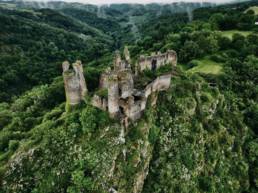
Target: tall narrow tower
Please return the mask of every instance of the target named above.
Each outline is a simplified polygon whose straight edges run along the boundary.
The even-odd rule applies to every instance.
[[[77,60],[73,65],[73,68],[75,72],[76,77],[79,79],[80,95],[82,99],[86,96],[87,92],[88,92],[86,82],[84,77],[82,64],[81,61]]]
[[[108,89],[108,109],[110,116],[114,118],[118,116],[119,114],[119,91],[118,78],[116,74],[112,74],[109,78]]]
[[[128,62],[130,65],[131,62],[130,53],[127,46],[125,46],[124,49],[124,54],[126,62]]]
[[[72,66],[73,66],[73,69],[70,69],[70,65],[69,62],[65,61],[62,65],[63,69],[63,76],[65,89],[66,97],[67,104],[72,105],[76,105],[80,103],[83,100],[87,93],[87,89],[85,80],[84,78],[82,65],[80,61],[76,61]]]
[[[114,63],[114,70],[120,70],[121,69],[121,65],[122,61],[121,56],[119,51],[117,51],[115,52]]]

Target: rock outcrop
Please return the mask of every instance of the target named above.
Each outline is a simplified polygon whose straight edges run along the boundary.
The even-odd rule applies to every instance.
[[[140,89],[135,88],[135,80],[143,78],[141,76],[144,70],[150,70],[154,72],[163,66],[168,65],[176,66],[177,61],[177,57],[175,51],[169,51],[162,54],[160,53],[156,55],[140,58],[138,63],[136,65],[135,74],[131,68],[131,60],[129,51],[128,51],[127,46],[124,50],[124,61],[119,52],[115,52],[114,65],[113,70],[107,69],[101,76],[99,89],[108,89],[107,107],[103,107],[103,102],[99,101],[97,104],[95,99],[92,104],[97,107],[103,109],[107,109],[111,117],[116,118],[120,118],[122,123],[127,126],[129,121],[133,122],[139,119],[142,115],[146,107],[147,101],[149,96],[154,93],[168,89],[170,85],[172,74],[172,72],[168,72],[165,74],[158,76],[144,87]],[[155,106],[155,100],[151,103]]]
[[[145,70],[151,71],[154,73],[163,66],[167,65],[176,66],[177,60],[176,52],[171,50],[164,53],[153,54],[152,56],[141,56],[138,61],[134,66],[136,67],[134,73],[131,67],[131,62],[130,53],[127,47],[124,48],[124,60],[118,51],[115,53],[113,69],[108,68],[100,77],[99,86],[99,92],[95,93],[91,101],[91,104],[96,107],[109,112],[110,117],[120,119],[123,124],[127,127],[130,121],[133,122],[140,119],[146,107],[149,96],[158,92],[163,91],[168,89],[170,85],[172,74],[172,70],[157,76],[152,80],[147,82],[139,88],[135,86],[135,82],[141,80]],[[73,64],[73,69],[69,69],[70,65],[67,61],[63,63],[63,74],[66,94],[67,102],[68,104],[73,105],[79,104],[84,98],[87,92],[86,83],[83,74],[82,62],[78,61]],[[152,97],[151,105],[155,105],[156,97]],[[105,96],[102,95],[106,92]]]

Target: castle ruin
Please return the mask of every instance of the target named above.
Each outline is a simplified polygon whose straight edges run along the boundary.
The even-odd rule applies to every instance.
[[[125,48],[123,60],[118,50],[115,54],[113,65],[113,69],[107,68],[105,72],[101,74],[99,85],[99,92],[96,92],[92,98],[91,104],[96,107],[109,112],[110,117],[120,119],[124,125],[128,125],[129,121],[133,122],[140,119],[146,107],[148,98],[152,95],[152,105],[155,105],[156,101],[155,93],[166,90],[170,87],[172,72],[171,70],[160,75],[160,74],[153,79],[140,84],[144,71],[150,71],[155,73],[157,71],[163,66],[176,66],[177,62],[177,56],[175,51],[168,51],[165,53],[156,53],[149,56],[140,56],[140,59],[136,63],[134,73],[131,67],[131,61],[130,54],[126,46]],[[67,99],[67,102],[72,105],[77,104],[83,99],[87,91],[86,84],[83,75],[82,67],[80,62],[73,64],[73,72],[68,71],[70,63],[64,62],[63,65],[65,87]]]
[[[70,69],[70,63],[66,61],[62,63],[63,71],[63,75],[65,90],[67,103],[68,103],[73,106],[78,104],[83,100],[87,93],[87,88],[83,73],[83,70],[81,61],[76,61],[76,62],[72,64],[72,69]]]
[[[151,56],[147,56],[141,55],[138,63],[136,63],[136,72],[141,72],[147,69],[150,70],[155,70],[169,63],[175,66],[176,66],[177,62],[177,55],[175,51],[171,50],[170,50],[165,53],[157,52],[159,53],[152,53]]]

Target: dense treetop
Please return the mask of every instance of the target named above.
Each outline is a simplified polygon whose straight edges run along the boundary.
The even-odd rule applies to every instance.
[[[94,193],[107,192],[107,188],[114,184],[124,192],[131,192],[136,173],[142,169],[147,160],[141,160],[142,156],[138,149],[139,144],[149,143],[151,148],[149,174],[146,178],[142,192],[199,192],[203,193],[210,192],[247,192],[254,193],[258,191],[258,143],[257,139],[258,107],[258,26],[253,25],[258,18],[257,14],[248,8],[258,5],[257,0],[252,2],[200,8],[194,10],[192,20],[183,10],[176,13],[167,8],[157,14],[161,6],[153,4],[146,7],[138,5],[115,5],[99,10],[94,6],[75,4],[57,2],[41,9],[37,5],[9,2],[0,4],[0,162],[0,192],[38,193],[67,192],[71,193],[86,192]],[[163,52],[169,49],[177,51],[180,63],[175,70],[170,91],[159,94],[157,108],[148,108],[143,119],[130,127],[124,144],[120,143],[121,128],[118,122],[110,119],[106,113],[95,108],[88,104],[88,98],[79,106],[66,112],[63,81],[61,77],[61,63],[65,60],[72,62],[80,58],[83,62],[86,80],[91,96],[97,88],[100,73],[112,63],[112,54],[115,49],[119,49],[127,43],[134,62],[142,54],[149,54],[159,50]],[[113,168],[114,156],[116,156],[114,172],[115,176],[109,177],[110,168]],[[126,158],[122,153],[127,149]],[[146,137],[146,127],[150,128]],[[192,9],[199,5],[191,4]]]

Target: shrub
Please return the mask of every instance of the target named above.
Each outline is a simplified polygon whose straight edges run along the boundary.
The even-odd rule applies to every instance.
[[[187,66],[189,69],[194,67],[198,66],[198,62],[199,61],[193,60],[187,64]]]
[[[9,150],[14,151],[18,148],[19,144],[20,143],[16,140],[10,140],[9,143]]]
[[[150,142],[150,143],[154,144],[157,140],[159,136],[160,130],[160,128],[156,126],[154,126],[150,128],[150,130],[148,138]]]
[[[221,62],[225,62],[225,60],[222,56],[217,54],[214,54],[210,56],[210,59],[216,62],[220,63]]]
[[[94,131],[97,127],[97,118],[96,116],[97,112],[96,108],[92,107],[93,106],[88,105],[82,112],[81,114],[80,121],[83,127],[83,132],[90,132]]]

